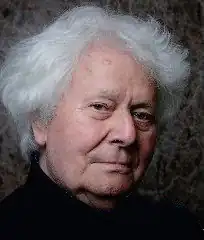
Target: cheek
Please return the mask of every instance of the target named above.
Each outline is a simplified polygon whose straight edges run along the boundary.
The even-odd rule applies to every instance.
[[[154,130],[150,132],[144,132],[140,137],[140,157],[142,161],[146,162],[152,154],[154,150],[156,142],[156,130]]]
[[[139,164],[135,170],[134,173],[134,178],[136,182],[144,173],[147,166],[148,166],[151,159],[150,158],[152,155],[155,147],[156,141],[156,131],[152,131],[151,133],[143,133],[139,140],[140,144],[139,157]]]
[[[77,145],[80,150],[81,153],[86,154],[90,152],[97,147],[104,138],[106,136],[103,125],[102,123],[95,121],[83,121],[83,124],[79,124],[76,126],[74,127],[78,130],[73,132],[72,139],[74,139],[74,141],[72,143]],[[73,148],[74,150],[74,145]]]
[[[78,154],[82,155],[87,153],[97,146],[103,138],[105,134],[103,130],[104,128],[102,122],[91,119],[87,117],[81,116],[81,114],[76,115],[78,114],[67,117],[65,116],[62,118],[56,118],[52,125],[50,129],[49,140],[50,138],[50,144],[55,148],[67,154]]]

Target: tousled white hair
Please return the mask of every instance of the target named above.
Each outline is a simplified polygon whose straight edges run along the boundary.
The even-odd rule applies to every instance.
[[[92,41],[103,38],[116,39],[123,43],[123,47],[128,50],[137,61],[145,65],[156,81],[158,93],[157,111],[158,117],[158,124],[161,124],[173,116],[179,108],[182,98],[182,94],[186,85],[189,74],[189,65],[186,60],[188,56],[188,51],[181,46],[173,42],[172,37],[169,32],[151,17],[145,18],[134,17],[93,6],[84,6],[82,7],[76,7],[71,10],[67,11],[53,23],[44,29],[41,33],[19,42],[18,44],[11,48],[1,69],[0,78],[0,86],[2,101],[4,105],[14,120],[18,132],[21,152],[25,159],[29,159],[29,154],[33,151],[39,148],[34,139],[31,125],[33,120],[31,116],[35,116],[43,122],[48,122],[52,117],[54,109],[63,90],[67,87],[70,80],[72,72],[82,52]]]

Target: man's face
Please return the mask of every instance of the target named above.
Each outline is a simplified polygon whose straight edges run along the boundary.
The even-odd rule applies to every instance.
[[[96,46],[89,49],[87,53],[80,60],[76,68],[68,90],[63,96],[56,110],[55,116],[48,127],[42,130],[33,128],[36,140],[40,145],[46,144],[46,156],[41,164],[44,171],[56,181],[65,187],[70,189],[75,193],[82,191],[86,191],[99,196],[116,196],[123,192],[128,191],[134,182],[138,181],[144,172],[148,164],[150,156],[155,146],[156,133],[156,129],[154,120],[156,95],[154,82],[145,74],[143,67],[134,60],[131,56],[124,52],[112,49],[106,46]]]

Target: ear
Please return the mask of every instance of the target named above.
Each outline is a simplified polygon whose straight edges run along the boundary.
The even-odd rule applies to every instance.
[[[46,145],[47,139],[47,127],[41,123],[37,121],[36,121],[32,123],[32,127],[35,141],[36,141],[38,145],[42,147]]]

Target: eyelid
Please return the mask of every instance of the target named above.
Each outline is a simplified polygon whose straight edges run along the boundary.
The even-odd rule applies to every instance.
[[[148,122],[154,122],[155,120],[155,115],[146,111],[139,111],[138,114],[146,114],[147,115],[147,119],[139,119],[139,121]],[[134,111],[133,114],[137,112],[135,111]]]
[[[111,106],[109,104],[102,102],[94,102],[88,105],[92,107],[96,105],[100,105],[106,109],[104,110],[100,110],[103,111],[107,111],[111,109]]]
[[[154,115],[154,113],[151,113],[153,112],[147,109],[135,109],[131,111],[132,113],[136,112],[141,113],[145,113],[150,115]]]
[[[99,104],[107,106],[110,108],[114,106],[114,103],[110,100],[95,100],[97,101],[92,101],[91,104]]]

